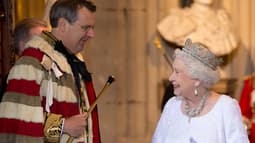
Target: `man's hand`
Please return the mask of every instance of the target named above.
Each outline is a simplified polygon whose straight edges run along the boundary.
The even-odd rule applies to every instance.
[[[78,137],[82,134],[84,130],[87,125],[87,113],[85,113],[81,114],[72,116],[69,118],[65,118],[63,132],[67,133],[73,137]]]

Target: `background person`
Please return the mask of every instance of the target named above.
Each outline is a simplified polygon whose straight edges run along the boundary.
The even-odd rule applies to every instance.
[[[26,18],[16,24],[14,31],[14,43],[15,53],[19,56],[20,56],[22,52],[23,52],[25,48],[25,44],[31,39],[32,39],[33,36],[41,34],[42,31],[47,30],[47,24],[45,21],[35,18]]]
[[[38,35],[44,30],[47,30],[47,23],[44,21],[39,19],[33,18],[27,18],[17,23],[14,30],[14,40],[13,40],[15,52],[15,59],[17,60],[25,48],[25,45],[33,36]],[[0,98],[0,102],[4,93],[6,89],[7,76],[5,76],[1,85]]]

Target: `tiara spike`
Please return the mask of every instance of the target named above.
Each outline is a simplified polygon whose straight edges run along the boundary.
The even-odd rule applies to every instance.
[[[198,43],[192,43],[191,39],[187,39],[185,42],[185,46],[182,49],[182,51],[196,59],[208,67],[214,70],[216,70],[218,65],[221,63],[222,63],[222,59],[217,58],[207,47],[202,44]]]

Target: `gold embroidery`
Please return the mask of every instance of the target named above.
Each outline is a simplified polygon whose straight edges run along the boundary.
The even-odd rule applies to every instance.
[[[51,113],[45,113],[47,114],[46,117],[44,125],[44,134],[45,138],[44,139],[46,142],[55,143],[60,141],[61,132],[63,120],[62,115],[55,114]]]

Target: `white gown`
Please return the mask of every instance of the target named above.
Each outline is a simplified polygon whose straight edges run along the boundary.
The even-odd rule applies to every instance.
[[[174,97],[169,100],[165,106],[164,110],[159,121],[155,132],[152,139],[152,143],[249,143],[248,136],[243,124],[239,106],[236,100],[230,97],[225,95],[221,95],[217,102],[210,112],[205,115],[198,117],[194,117],[189,120],[188,116],[184,115],[181,110],[181,100]]]

